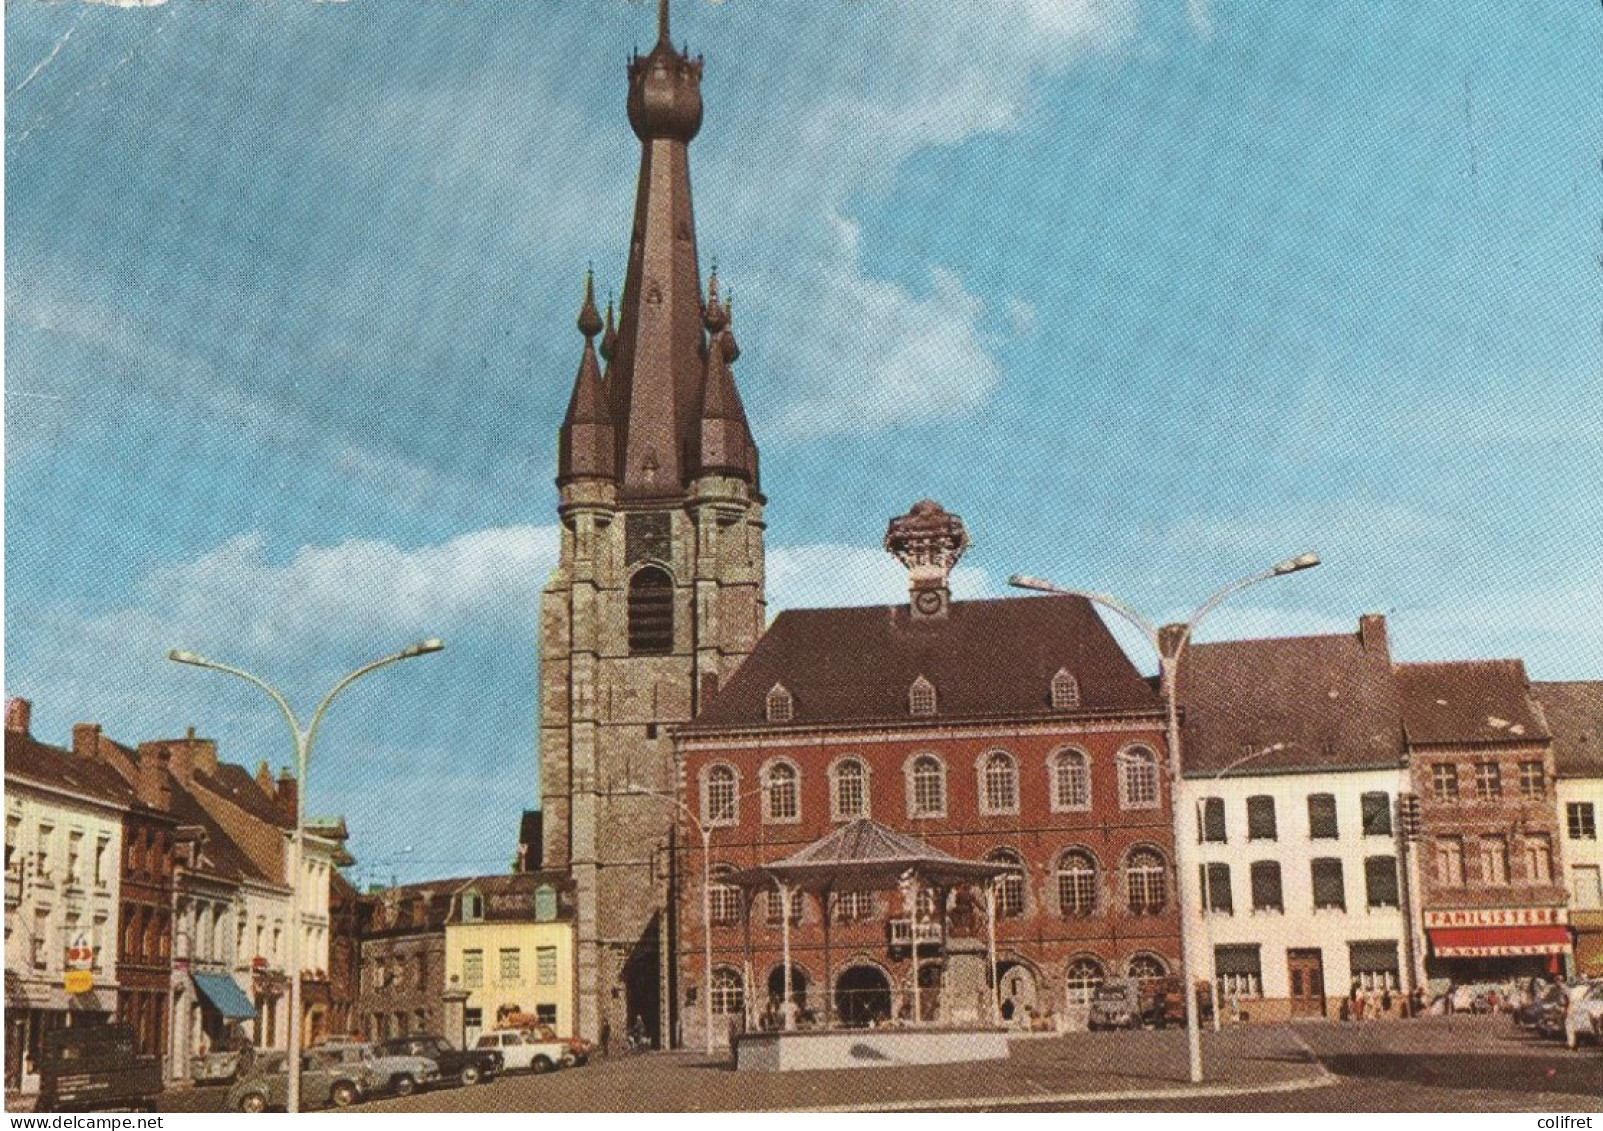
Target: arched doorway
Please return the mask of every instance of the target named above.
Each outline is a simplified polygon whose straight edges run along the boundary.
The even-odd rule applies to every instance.
[[[998,966],[999,996],[1002,1024],[1028,1028],[1031,1012],[1038,1009],[1038,987],[1034,972],[1019,962],[1007,962]]]
[[[807,991],[809,983],[806,972],[801,968],[792,964],[790,985],[791,999],[799,1011],[806,1009]],[[783,1003],[786,993],[785,965],[779,964],[771,970],[768,979],[768,1000],[772,1003]]]
[[[866,1027],[875,1022],[891,1018],[891,992],[888,977],[878,967],[867,965],[853,965],[836,977],[834,995],[837,1016],[840,1024],[847,1027]]]

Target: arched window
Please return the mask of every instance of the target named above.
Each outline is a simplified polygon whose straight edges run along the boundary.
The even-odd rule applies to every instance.
[[[982,801],[982,811],[989,814],[1006,814],[1017,813],[1019,808],[1017,769],[1014,759],[1007,752],[998,750],[984,757],[980,764],[980,794]]]
[[[1009,871],[994,881],[994,888],[996,904],[996,914],[999,919],[1019,917],[1025,913],[1025,868],[1022,858],[1014,851],[1007,849],[997,849],[987,854],[984,859],[990,863],[1007,866]]]
[[[1120,804],[1122,808],[1155,808],[1159,802],[1157,755],[1145,746],[1133,746],[1119,753]]]
[[[931,754],[921,754],[914,758],[909,769],[909,817],[942,817],[946,814],[945,769],[940,760]]]
[[[709,911],[713,925],[719,926],[731,926],[740,922],[742,911],[742,903],[740,889],[722,881],[733,872],[733,868],[727,865],[721,865],[712,871],[712,885],[709,891]]]
[[[1053,811],[1085,810],[1090,808],[1090,785],[1089,760],[1083,752],[1072,749],[1065,749],[1054,753],[1051,764],[1052,784],[1051,798]]]
[[[769,722],[788,722],[792,720],[794,711],[794,701],[790,691],[781,684],[776,683],[766,696],[766,717]]]
[[[1160,914],[1166,905],[1165,861],[1156,850],[1149,848],[1137,848],[1129,854],[1126,869],[1126,881],[1129,911],[1134,914],[1141,915]]]
[[[799,775],[795,766],[787,762],[776,762],[767,768],[764,777],[765,821],[789,823],[799,821]]]
[[[921,674],[909,688],[909,713],[914,716],[934,716],[937,708],[937,700],[935,686]]]
[[[1056,875],[1059,912],[1064,918],[1089,916],[1096,911],[1098,879],[1096,859],[1084,849],[1071,849],[1059,858]]]
[[[703,775],[702,804],[703,818],[709,825],[727,825],[738,823],[738,775],[734,767],[726,764],[716,764],[707,768]]]
[[[1056,710],[1064,710],[1076,708],[1080,705],[1080,694],[1078,682],[1073,674],[1063,667],[1054,676],[1050,685],[1051,707]]]
[[[674,641],[674,593],[673,580],[666,570],[656,566],[646,566],[636,572],[630,580],[627,599],[628,641],[630,653],[634,655],[658,655],[672,653]]]
[[[1067,969],[1065,983],[1068,1002],[1072,1005],[1088,1005],[1097,988],[1106,978],[1105,969],[1099,960],[1089,957],[1082,957],[1074,960]]]
[[[1134,979],[1143,980],[1159,979],[1168,975],[1168,969],[1166,964],[1159,956],[1145,952],[1140,952],[1130,958],[1127,969],[1127,976]]]
[[[833,768],[831,780],[832,814],[835,820],[852,820],[869,816],[867,772],[863,763],[855,758],[844,758],[837,762]]]
[[[714,969],[710,991],[712,1011],[716,1014],[727,1016],[743,1014],[744,1010],[744,989],[743,978],[740,972],[727,966]]]
[[[547,922],[557,919],[557,894],[555,888],[548,884],[542,884],[536,888],[534,899],[535,920],[539,922]]]

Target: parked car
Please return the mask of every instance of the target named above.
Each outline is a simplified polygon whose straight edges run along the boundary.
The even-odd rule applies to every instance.
[[[500,1027],[506,1029],[519,1029],[527,1035],[532,1034],[545,1042],[558,1042],[566,1046],[567,1051],[560,1062],[563,1067],[571,1067],[585,1064],[596,1049],[595,1043],[579,1036],[560,1037],[551,1025],[541,1022],[536,1015],[521,1013],[511,1013],[501,1021]]]
[[[154,1111],[154,1101],[163,1089],[159,1057],[137,1054],[133,1027],[123,1024],[73,1026],[44,1033],[37,1069],[41,1080],[37,1112],[76,1112],[118,1109]]]
[[[349,1065],[364,1067],[373,1079],[371,1091],[405,1096],[437,1083],[441,1077],[440,1066],[430,1058],[403,1053],[397,1054],[386,1053],[370,1043],[340,1038],[319,1046],[318,1052]]]
[[[467,1087],[490,1079],[503,1071],[504,1059],[500,1052],[493,1049],[457,1050],[438,1035],[414,1034],[380,1042],[378,1049],[382,1054],[422,1057],[433,1061],[437,1065],[441,1080],[455,1079]]]
[[[480,1035],[475,1048],[499,1051],[503,1057],[505,1070],[509,1072],[526,1070],[538,1073],[544,1073],[562,1066],[568,1054],[567,1046],[562,1041],[548,1041],[535,1034],[527,1034],[517,1029],[499,1029]]]
[[[1539,1036],[1556,1037],[1563,1033],[1563,1017],[1567,1007],[1568,992],[1565,986],[1559,983],[1549,983],[1543,986],[1536,987],[1530,1000],[1515,1009],[1511,1015],[1516,1026],[1533,1029]]]
[[[348,1107],[373,1091],[375,1081],[362,1063],[349,1063],[322,1050],[303,1052],[300,1082],[300,1103],[303,1108],[328,1107]],[[286,1107],[288,1086],[288,1056],[280,1051],[260,1054],[252,1066],[241,1075],[230,1088],[226,1101],[228,1109],[251,1113]]]
[[[1186,1023],[1186,1007],[1181,979],[1176,976],[1145,979],[1121,978],[1104,981],[1094,992],[1088,1016],[1088,1026],[1091,1030],[1130,1029],[1145,1027],[1164,1028],[1171,1025],[1182,1026]],[[1211,1008],[1206,983],[1196,989],[1199,1021],[1211,1021]]]
[[[1593,979],[1581,983],[1571,988],[1564,1018],[1564,1037],[1567,1048],[1576,1049],[1582,1041],[1603,1042],[1603,979]]]

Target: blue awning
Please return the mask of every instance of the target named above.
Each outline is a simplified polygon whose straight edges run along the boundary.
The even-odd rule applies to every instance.
[[[195,973],[191,976],[202,995],[216,1008],[225,1020],[248,1020],[257,1018],[257,1011],[235,981],[226,975]]]

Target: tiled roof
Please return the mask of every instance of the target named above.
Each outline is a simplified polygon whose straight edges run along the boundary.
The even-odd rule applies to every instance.
[[[1405,732],[1409,744],[1457,744],[1543,742],[1548,738],[1547,728],[1535,710],[1522,660],[1494,660],[1399,664],[1397,669]]]
[[[70,751],[43,743],[24,733],[7,730],[5,736],[5,776],[94,798],[115,806],[130,807],[137,801],[134,790],[116,771],[106,764],[76,755]]]
[[[173,814],[181,826],[197,826],[205,831],[206,837],[201,849],[202,861],[197,871],[231,881],[250,879],[276,882],[275,878],[262,875],[245,852],[228,834],[196,798],[177,781],[172,781]]]
[[[1376,631],[1366,643],[1361,633],[1264,639],[1189,645],[1179,663],[1179,701],[1183,710],[1182,751],[1185,775],[1202,778],[1228,770],[1240,759],[1240,773],[1401,766],[1404,756],[1395,679],[1383,631]],[[1256,753],[1281,743],[1279,751]]]
[[[726,877],[727,881],[758,890],[768,887],[775,877],[812,889],[855,890],[884,890],[895,887],[909,871],[925,877],[927,882],[950,883],[988,879],[1007,870],[1005,866],[965,860],[866,818],[858,818],[786,857]]]
[[[1562,777],[1603,777],[1603,681],[1570,681],[1566,682],[1538,682],[1531,685],[1549,728],[1557,773]]]
[[[573,913],[573,882],[570,874],[562,871],[538,871],[480,876],[461,881],[453,894],[457,896],[469,891],[477,891],[483,898],[483,920],[487,922],[502,921],[526,921],[532,918],[534,908],[534,893],[539,886],[548,885],[556,889],[558,900],[558,919],[569,919]],[[460,898],[454,898],[449,922],[461,923]]]
[[[794,726],[909,722],[909,688],[920,675],[935,685],[938,720],[1066,717],[1076,712],[1156,711],[1160,702],[1087,601],[1071,596],[953,602],[947,617],[913,621],[906,605],[792,610],[778,616],[734,677],[685,731],[765,725],[767,693],[780,683],[792,694]],[[1052,710],[1051,679],[1060,669],[1067,669],[1079,684],[1080,706],[1073,711]]]
[[[233,802],[259,821],[281,827],[293,825],[293,820],[287,821],[283,819],[275,801],[265,793],[253,775],[242,766],[230,763],[218,763],[215,774],[210,774],[197,770],[195,777],[196,782],[220,796]]]

